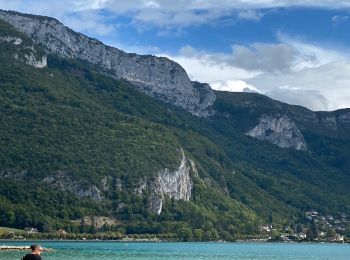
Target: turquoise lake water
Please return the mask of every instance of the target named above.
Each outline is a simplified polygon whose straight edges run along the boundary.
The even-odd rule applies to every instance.
[[[277,259],[286,260],[350,260],[350,244],[300,244],[238,243],[132,243],[110,242],[39,242],[42,246],[55,249],[55,252],[45,252],[42,254],[43,260],[63,260],[104,259],[108,260],[113,259],[194,259],[227,259],[260,260],[273,260]],[[20,259],[24,252],[0,252],[0,259]],[[30,245],[30,242],[0,242],[0,245]]]

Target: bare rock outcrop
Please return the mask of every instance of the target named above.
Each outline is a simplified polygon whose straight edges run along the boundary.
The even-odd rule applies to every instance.
[[[35,48],[34,45],[29,45],[24,43],[22,39],[20,37],[6,36],[0,36],[0,44],[11,44],[15,47],[12,53],[11,54],[13,59],[20,61],[28,65],[32,66],[36,68],[43,68],[47,66],[47,57],[45,53],[42,53]]]
[[[329,128],[333,130],[337,130],[337,123],[335,115],[329,115],[321,118],[321,122],[322,126],[326,126],[324,127]]]
[[[182,108],[197,116],[205,117],[213,114],[212,106],[216,97],[213,90],[207,84],[203,84],[196,82],[191,82],[185,70],[177,63],[167,58],[148,55],[139,55],[126,53],[116,48],[107,46],[95,39],[90,38],[82,34],[74,32],[55,19],[47,17],[28,15],[15,12],[0,11],[0,18],[8,22],[17,29],[45,48],[47,52],[56,54],[64,58],[79,59],[87,61],[99,67],[101,72],[113,77],[124,79],[130,82],[141,91],[155,98]]]
[[[191,166],[191,162],[186,157],[182,149],[181,151],[182,155],[181,162],[179,166],[175,171],[171,171],[168,169],[164,169],[158,172],[155,180],[150,186],[151,194],[149,198],[149,209],[155,213],[160,214],[162,210],[163,202],[165,195],[176,200],[180,200],[189,201],[191,196],[192,186],[193,186],[192,181],[190,175]],[[143,188],[146,189],[145,185]],[[194,162],[192,161],[192,162],[194,166]]]
[[[105,225],[109,225],[109,226],[117,224],[117,220],[113,218],[104,216],[86,216],[80,221],[82,221],[84,225],[90,226],[94,226],[94,228],[99,229],[103,227]]]
[[[290,118],[285,115],[278,115],[274,116],[264,115],[260,117],[258,125],[253,128],[246,133],[246,135],[256,138],[260,140],[265,140],[282,148],[293,148],[297,150],[307,150],[307,146],[303,136],[298,128],[294,122]]]
[[[84,185],[75,181],[70,178],[68,174],[65,173],[60,171],[56,175],[47,177],[44,178],[43,181],[61,190],[71,192],[79,197],[87,197],[92,199],[96,201],[102,201],[103,197],[103,196],[100,190],[97,186],[93,185]]]

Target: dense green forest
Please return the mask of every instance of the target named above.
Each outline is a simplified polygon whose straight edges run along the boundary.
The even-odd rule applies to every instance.
[[[35,44],[4,22],[0,22],[0,36],[10,35],[24,39],[24,44],[16,46],[9,42],[0,42],[0,226],[23,228],[32,225],[44,232],[51,232],[61,228],[74,233],[96,233],[95,229],[83,225],[79,220],[86,216],[107,216],[117,219],[117,224],[103,229],[121,234],[156,234],[186,240],[233,240],[259,234],[258,225],[272,224],[280,228],[297,224],[309,224],[304,212],[314,209],[325,214],[350,214],[350,163],[349,154],[350,148],[349,125],[340,126],[337,132],[312,125],[299,116],[309,112],[304,108],[287,105],[257,94],[216,92],[215,115],[208,118],[196,117],[180,109],[153,99],[141,93],[127,82],[102,75],[91,65],[81,61],[66,60],[53,55],[48,55],[48,66],[41,70],[25,64],[21,58],[14,59],[15,53],[23,53],[23,58],[28,50],[22,46]],[[198,174],[191,173],[193,187],[190,201],[182,201],[166,198],[160,216],[148,209],[148,190],[141,195],[134,192],[144,179],[152,180],[158,171],[165,168],[176,169],[181,159],[179,148],[184,148],[185,155],[195,162]],[[295,119],[303,134],[309,147],[308,151],[298,151],[291,149],[283,149],[269,143],[246,136],[245,132],[256,124],[259,117],[267,113],[284,113]],[[63,175],[69,182],[88,187],[95,186],[103,190],[102,199],[97,201],[87,197],[78,196],[69,190],[48,184],[48,178]],[[100,181],[108,176],[111,180],[109,189],[104,189]],[[44,55],[39,45],[35,46],[37,55]],[[118,190],[117,180],[124,187]]]

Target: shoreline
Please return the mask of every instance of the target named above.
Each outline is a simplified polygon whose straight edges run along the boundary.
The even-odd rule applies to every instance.
[[[350,241],[344,242],[330,242],[300,241],[290,241],[286,242],[276,241],[277,242],[269,241],[243,240],[231,241],[182,241],[156,240],[150,240],[142,239],[136,240],[132,239],[118,240],[81,240],[61,239],[57,240],[53,239],[50,240],[46,239],[41,240],[39,239],[20,239],[16,240],[6,239],[0,239],[0,250],[1,252],[1,247],[6,245],[1,245],[1,242],[12,242],[10,243],[17,242],[55,242],[62,243],[66,242],[89,243],[95,242],[96,243],[197,243],[230,244],[240,244],[244,243],[249,244],[328,244],[332,245],[339,244],[349,245]],[[21,246],[24,247],[26,246]]]
[[[6,245],[0,245],[0,252],[7,251],[31,251],[30,248],[30,246],[22,246]],[[52,252],[55,250],[51,248],[42,247],[42,251],[45,252]]]

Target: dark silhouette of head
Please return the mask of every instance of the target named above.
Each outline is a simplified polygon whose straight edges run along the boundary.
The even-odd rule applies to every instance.
[[[34,244],[30,246],[30,250],[31,249],[33,254],[37,254],[40,255],[43,250],[41,246],[36,244]]]

